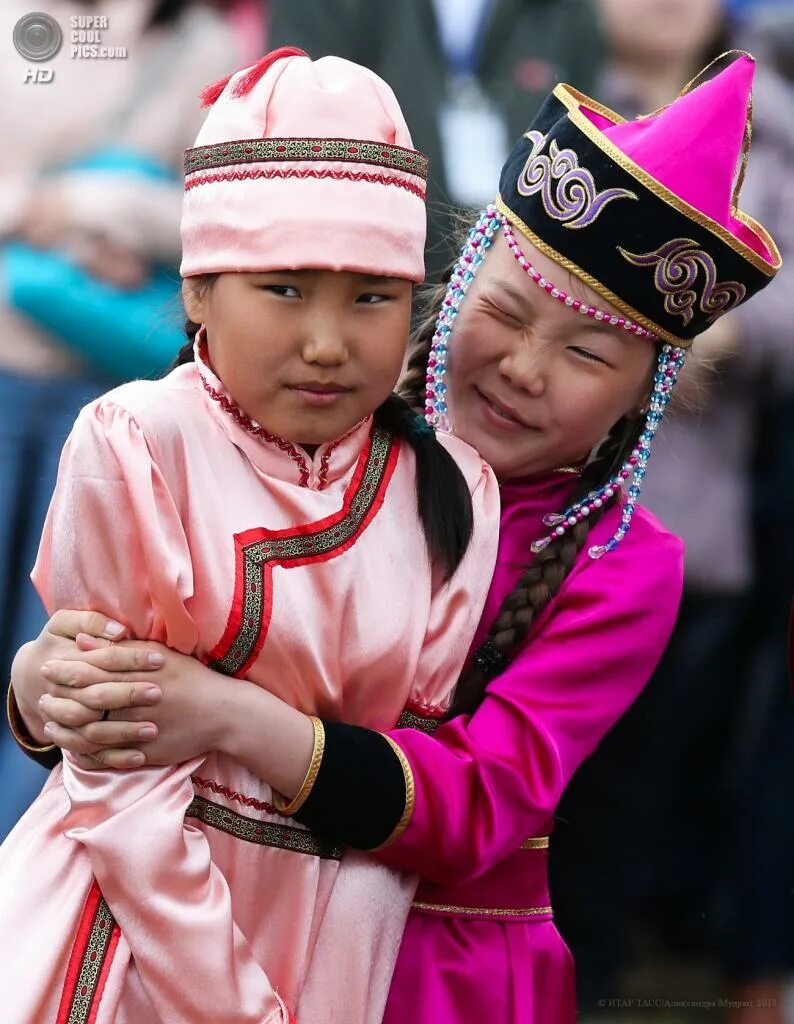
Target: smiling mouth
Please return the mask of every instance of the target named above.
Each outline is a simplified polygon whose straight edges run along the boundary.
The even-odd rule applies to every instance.
[[[509,423],[525,429],[536,429],[519,417],[510,409],[502,405],[483,392],[479,388],[475,388],[479,396],[493,414],[501,419],[506,423]]]

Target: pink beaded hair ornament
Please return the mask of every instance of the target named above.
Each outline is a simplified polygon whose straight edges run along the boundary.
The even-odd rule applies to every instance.
[[[531,279],[552,297],[578,313],[602,321],[651,341],[658,341],[655,334],[626,318],[618,317],[575,299],[546,279],[533,267],[520,248],[510,225],[494,205],[488,205],[468,235],[450,279],[431,343],[426,380],[425,419],[436,430],[449,432],[451,428],[446,400],[447,388],[444,381],[450,340],[454,323],[466,293],[500,229],[515,259]],[[595,559],[614,549],[629,531],[650,455],[651,442],[658,429],[686,354],[683,348],[665,344],[660,351],[651,399],[644,426],[637,445],[618,473],[605,484],[559,514],[553,513],[544,517],[544,524],[553,528],[551,533],[531,544],[532,553],[537,553],[615,495],[622,487],[628,490],[620,525],[611,539],[604,545],[589,548],[589,556]]]

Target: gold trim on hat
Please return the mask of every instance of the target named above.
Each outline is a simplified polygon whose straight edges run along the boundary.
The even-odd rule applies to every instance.
[[[371,165],[401,171],[426,180],[428,175],[429,159],[425,154],[408,148],[369,140],[284,137],[228,141],[190,148],[184,153],[184,170],[186,176],[205,170],[245,163],[268,162],[345,162]]]
[[[756,251],[736,237],[726,228],[689,204],[637,164],[605,136],[579,109],[581,104],[617,123],[626,123],[624,119],[569,85],[559,84],[552,93],[567,109],[569,118],[582,132],[617,164],[648,188],[653,194],[709,232],[715,235],[741,257],[771,279],[783,263],[778,248],[766,229],[751,217],[732,206],[731,211],[733,217],[756,234],[766,246],[774,263],[770,263]]]
[[[499,194],[494,202],[501,214],[507,218],[514,227],[522,232],[539,251],[576,276],[620,311],[629,319],[657,335],[660,340],[666,341],[680,348],[690,348],[693,340],[679,338],[642,314],[619,297],[597,279],[555,249],[543,240],[520,218],[507,205]]]

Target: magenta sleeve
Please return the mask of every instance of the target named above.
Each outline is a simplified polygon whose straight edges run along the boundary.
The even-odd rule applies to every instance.
[[[377,854],[386,863],[442,885],[459,884],[482,874],[529,837],[547,833],[557,803],[574,772],[636,698],[654,670],[669,639],[678,610],[683,582],[683,545],[645,512],[637,516],[631,532],[615,551],[596,561],[581,556],[556,599],[541,614],[522,653],[489,687],[485,701],[473,716],[455,718],[430,735],[402,728],[389,734],[404,752],[413,773],[415,801],[411,820],[402,835]]]

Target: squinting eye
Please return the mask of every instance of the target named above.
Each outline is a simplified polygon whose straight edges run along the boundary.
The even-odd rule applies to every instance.
[[[273,284],[261,285],[262,290],[269,292],[282,297],[291,298],[300,298],[300,294],[297,289],[291,286]]]
[[[357,303],[366,304],[376,304],[388,301],[393,297],[387,295],[383,295],[372,293],[366,293],[358,297]]]
[[[572,347],[571,350],[583,358],[591,362],[599,363],[603,365],[609,365],[605,360],[595,355],[588,350],[583,349],[579,347]]]

